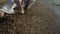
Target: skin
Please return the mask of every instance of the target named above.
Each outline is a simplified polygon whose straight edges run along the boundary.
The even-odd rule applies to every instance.
[[[30,9],[32,5],[37,1],[35,0],[31,0],[29,3],[28,7],[26,8],[29,9]]]
[[[20,14],[24,14],[24,8],[22,4],[22,0],[18,1],[20,0],[14,0],[14,2],[17,6],[19,8],[19,12]],[[30,9],[33,4],[34,4],[36,0],[32,0],[32,4],[31,2],[30,4],[31,1],[29,0],[27,0],[27,5],[25,7],[28,9]],[[4,12],[2,11],[0,11],[0,17],[3,17],[4,16]]]
[[[19,10],[19,13],[24,14],[24,10],[22,5],[21,2],[22,1],[18,1],[14,0],[14,1],[17,6]]]
[[[14,0],[15,3],[19,9],[19,13],[24,14],[24,8],[22,4],[22,0]],[[29,10],[33,4],[34,4],[36,0],[25,0],[27,1],[26,4],[25,8]]]
[[[0,17],[1,19],[4,15],[4,12],[0,11]]]

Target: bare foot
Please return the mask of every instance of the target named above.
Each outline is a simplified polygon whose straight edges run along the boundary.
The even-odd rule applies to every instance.
[[[28,6],[27,9],[30,10],[31,8],[31,6]]]
[[[24,10],[22,10],[21,13],[24,14]]]

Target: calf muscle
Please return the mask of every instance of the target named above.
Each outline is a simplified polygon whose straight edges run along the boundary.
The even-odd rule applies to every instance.
[[[24,9],[22,8],[24,8],[22,4],[22,0],[18,1],[16,1],[14,0],[15,3],[19,9],[19,12],[23,14],[24,13]]]
[[[19,9],[21,9],[21,5],[19,1],[16,1],[14,0],[15,3]]]

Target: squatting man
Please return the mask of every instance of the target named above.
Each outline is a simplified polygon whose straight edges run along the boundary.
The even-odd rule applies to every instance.
[[[24,12],[24,9],[30,9],[33,4],[34,4],[36,0],[7,0],[7,1],[0,9],[0,17],[2,17],[6,14],[5,13],[9,14],[13,14],[14,12],[14,8],[17,6],[19,10],[20,13],[23,14],[24,14],[25,10]]]

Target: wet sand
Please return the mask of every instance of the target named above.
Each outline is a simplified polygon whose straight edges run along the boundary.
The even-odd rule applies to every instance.
[[[11,15],[6,16],[8,15],[5,16],[7,17],[1,18],[0,19],[0,34],[60,34],[58,33],[60,32],[56,31],[54,23],[54,21],[56,17],[53,11],[45,7],[43,4],[39,3],[40,0],[36,0],[39,2],[36,2],[30,10],[24,10],[26,11],[24,15],[22,15],[18,13]],[[17,12],[17,10],[14,11]]]

